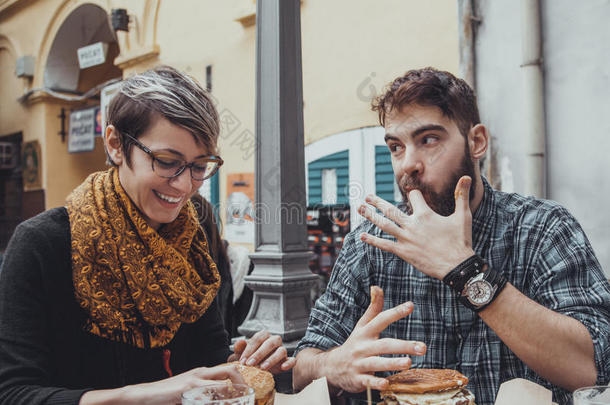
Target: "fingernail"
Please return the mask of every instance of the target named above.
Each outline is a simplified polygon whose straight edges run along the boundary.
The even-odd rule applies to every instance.
[[[255,364],[255,360],[254,358],[250,358],[247,362],[246,364],[250,366],[253,366]]]
[[[422,355],[425,351],[425,346],[422,344],[418,343],[414,346],[414,350],[418,353],[422,353]]]
[[[243,355],[242,357],[239,361],[242,365],[245,364],[246,360],[246,359]]]
[[[373,196],[369,194],[369,195],[366,196],[365,199],[366,202],[371,202],[373,200]]]
[[[359,213],[363,215],[366,211],[365,206],[363,205],[361,205],[358,210]]]
[[[269,367],[269,362],[266,361],[262,363],[261,366],[262,369],[265,370]]]

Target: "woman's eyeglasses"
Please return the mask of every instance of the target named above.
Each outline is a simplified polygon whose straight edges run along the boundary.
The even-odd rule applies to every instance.
[[[166,178],[173,178],[179,176],[188,167],[193,180],[202,181],[213,176],[224,162],[220,157],[212,155],[198,158],[188,164],[185,160],[174,154],[166,152],[154,152],[140,142],[135,138],[126,133],[122,133],[134,143],[139,148],[150,156],[152,161],[152,170],[161,177]]]

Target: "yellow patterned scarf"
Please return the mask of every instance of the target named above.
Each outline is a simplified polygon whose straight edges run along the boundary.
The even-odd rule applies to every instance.
[[[161,227],[159,233],[149,226],[120,184],[117,170],[113,168],[107,171],[92,174],[67,198],[67,208],[70,221],[73,282],[77,301],[89,316],[84,329],[101,337],[130,344],[139,348],[162,347],[171,341],[182,322],[191,323],[199,319],[208,308],[215,296],[220,283],[220,276],[210,255],[206,238],[200,227],[192,204],[188,201],[174,221]]]

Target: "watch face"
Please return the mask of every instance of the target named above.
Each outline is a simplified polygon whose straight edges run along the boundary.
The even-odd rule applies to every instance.
[[[492,287],[490,283],[484,280],[477,280],[468,284],[466,292],[468,299],[472,304],[477,305],[482,305],[486,304],[491,300],[492,296]]]

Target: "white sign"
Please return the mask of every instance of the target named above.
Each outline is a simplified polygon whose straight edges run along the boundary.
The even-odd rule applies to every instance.
[[[101,135],[104,136],[105,131],[107,123],[107,112],[108,106],[113,97],[119,92],[121,86],[121,82],[117,82],[109,85],[105,87],[101,90],[100,97],[101,121]]]
[[[106,54],[108,46],[106,43],[99,42],[80,48],[77,50],[79,65],[81,69],[84,69],[93,66],[99,65],[104,63],[106,59]]]
[[[94,135],[95,137],[95,108],[88,109],[71,112],[70,117],[69,138],[68,149],[69,153],[90,151],[94,150],[95,144]]]

